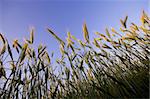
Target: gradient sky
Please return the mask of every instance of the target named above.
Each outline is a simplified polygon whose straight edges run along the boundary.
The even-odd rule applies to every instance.
[[[148,13],[150,13],[150,0],[0,0],[0,32],[1,32],[8,38],[11,43],[14,39],[18,38],[20,41],[24,37],[29,37],[29,29],[32,27],[36,28],[35,29],[35,45],[38,45],[40,43],[47,45],[49,52],[55,51],[56,53],[58,50],[58,44],[54,38],[46,31],[46,28],[51,28],[58,35],[63,39],[67,38],[66,37],[66,32],[69,31],[75,36],[79,38],[83,39],[82,34],[82,26],[84,22],[86,22],[91,36],[93,36],[95,31],[99,31],[99,32],[103,33],[106,27],[111,28],[109,27],[114,27],[118,29],[120,25],[119,21],[122,17],[122,19],[127,15],[129,16],[129,20],[128,23],[133,22],[137,24],[139,24],[139,20],[142,10],[144,10]]]

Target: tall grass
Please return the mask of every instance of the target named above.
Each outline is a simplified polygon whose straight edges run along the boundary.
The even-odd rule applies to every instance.
[[[14,40],[13,44],[9,44],[7,39],[1,33],[0,36],[2,43],[0,51],[0,99],[11,99],[9,98],[17,99],[55,99],[92,99],[97,98],[95,99],[103,98],[101,99],[110,98],[149,98],[149,82],[150,74],[149,76],[150,56],[150,19],[148,15],[143,11],[141,19],[141,25],[139,26],[133,23],[129,26],[127,23],[128,16],[124,20],[120,20],[123,27],[120,27],[120,31],[116,31],[113,27],[111,30],[106,28],[106,33],[104,34],[98,32],[94,33],[97,35],[91,42],[89,39],[89,34],[88,29],[86,24],[83,25],[83,33],[84,41],[78,39],[72,35],[69,31],[65,42],[60,38],[50,29],[47,31],[56,38],[60,45],[61,57],[55,61],[61,70],[56,73],[53,65],[51,62],[53,56],[48,53],[45,46],[41,45],[38,46],[38,49],[34,49],[32,46],[34,43],[34,30],[31,30],[30,38],[26,40],[22,43],[18,42],[18,40]],[[14,57],[13,51],[16,51],[18,54],[18,58]]]

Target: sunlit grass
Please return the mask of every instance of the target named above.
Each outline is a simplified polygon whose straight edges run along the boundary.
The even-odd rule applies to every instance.
[[[83,33],[84,41],[81,40],[75,37],[69,32],[65,42],[50,29],[47,29],[50,34],[54,36],[60,45],[61,57],[55,61],[60,69],[56,75],[55,71],[54,64],[51,64],[51,60],[52,60],[54,56],[49,54],[46,49],[47,46],[39,45],[37,50],[32,47],[34,43],[34,30],[31,30],[29,41],[27,38],[23,43],[18,42],[18,40],[14,40],[13,44],[9,44],[6,37],[0,34],[0,39],[2,43],[0,50],[0,97],[6,99],[14,98],[17,99],[25,98],[28,99],[49,99],[54,98],[58,99],[62,98],[73,99],[84,99],[123,98],[149,98],[149,81],[150,51],[150,17],[143,12],[141,19],[142,25],[139,26],[133,23],[129,26],[127,23],[128,16],[126,16],[124,20],[120,20],[123,27],[120,27],[120,31],[117,31],[113,28],[110,29],[106,28],[106,33],[103,34],[98,32],[94,33],[98,36],[91,41],[89,39],[89,34],[87,25],[84,22],[83,29]],[[14,58],[13,51],[17,51],[19,59]],[[6,64],[9,64],[11,68],[7,68]]]

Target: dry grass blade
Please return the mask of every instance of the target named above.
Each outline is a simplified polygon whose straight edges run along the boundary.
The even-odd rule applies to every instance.
[[[105,44],[102,45],[103,48],[112,49],[112,48]]]
[[[107,28],[104,30],[106,31],[106,35],[110,38],[111,38],[110,34]]]
[[[28,44],[26,42],[23,47],[22,51],[19,58],[20,59],[20,63],[23,61],[26,55],[26,51],[28,47]]]
[[[66,34],[68,35],[67,40],[67,44],[68,42],[67,46],[68,48],[72,46],[74,43],[71,39],[71,33],[69,32]]]
[[[58,37],[54,32],[49,29],[47,29],[50,34],[51,32],[52,36],[53,36],[60,42],[58,43],[63,43],[61,44],[65,45],[65,42]]]
[[[42,49],[42,46],[39,46],[38,49],[38,58],[41,54],[42,55],[43,52],[45,51],[46,47],[45,45]]]
[[[3,42],[3,44],[5,44],[5,40],[3,35],[0,33],[0,38]]]
[[[8,52],[13,62],[13,57],[11,49],[8,43],[8,40],[7,42],[7,46]]]
[[[124,20],[124,24],[126,28],[127,26],[126,25],[128,17],[127,15]]]
[[[2,40],[3,44],[2,50],[1,48],[0,50],[0,56],[5,53],[6,49],[6,42],[3,35],[0,33],[0,40]]]
[[[62,44],[60,44],[59,48],[62,55],[64,56],[65,52],[64,45]]]
[[[48,61],[48,63],[52,63],[51,62],[50,58],[47,52],[46,53],[46,58]]]
[[[34,38],[34,30],[32,29],[30,34],[30,38],[31,44],[33,44]]]
[[[124,28],[127,28],[126,21],[127,23],[128,16],[126,16],[123,22],[123,20],[120,20],[121,23]]]
[[[6,45],[5,43],[0,51],[0,56],[5,53],[6,49]]]
[[[84,24],[83,27],[83,36],[86,42],[89,43],[89,35],[87,27],[85,22]]]
[[[94,42],[93,42],[96,47],[100,48],[100,46],[96,39],[94,39]]]

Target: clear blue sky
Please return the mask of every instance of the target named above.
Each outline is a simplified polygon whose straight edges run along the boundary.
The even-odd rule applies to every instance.
[[[31,27],[35,27],[35,45],[38,45],[40,42],[46,45],[47,45],[49,52],[55,51],[56,53],[58,50],[58,44],[54,38],[50,35],[48,33],[46,30],[47,27],[51,28],[51,29],[55,32],[64,40],[66,36],[66,32],[69,31],[75,36],[82,39],[82,25],[85,21],[86,22],[90,33],[90,35],[94,35],[95,30],[103,33],[105,29],[105,27],[114,27],[119,29],[120,24],[119,20],[127,15],[129,16],[129,22],[131,21],[136,23],[139,24],[139,20],[142,10],[144,10],[148,13],[149,12],[150,14],[150,1],[148,0],[0,0],[0,32],[1,32],[11,41],[14,39],[19,38],[20,41],[23,37],[29,37],[29,28]]]

